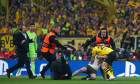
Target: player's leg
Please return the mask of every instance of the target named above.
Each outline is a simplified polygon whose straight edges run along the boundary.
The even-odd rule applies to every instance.
[[[85,73],[89,74],[88,75],[88,76],[81,79],[82,80],[96,80],[96,76],[97,70],[96,70],[92,67],[89,65],[86,66],[87,69]]]
[[[31,64],[31,68],[33,75],[37,75],[35,73],[35,60],[36,54],[35,53],[35,49],[30,49],[28,53],[27,54],[29,57],[30,55]]]
[[[103,61],[102,68],[109,76],[112,75],[112,74],[108,68],[107,69],[108,63],[104,62]]]
[[[16,74],[16,76],[20,76],[21,70],[21,68],[19,68]]]
[[[100,66],[100,71],[102,75],[105,80],[109,79],[109,77]]]
[[[90,73],[90,76],[88,80],[96,80],[96,73],[92,73],[91,75]]]
[[[105,60],[102,65],[102,69],[111,77],[109,79],[113,80],[114,79],[116,78],[113,76],[113,70],[109,68],[110,66],[111,64],[112,66],[112,63],[114,60],[116,56],[116,53],[114,51],[110,53],[106,56],[108,56]]]
[[[111,72],[107,67],[108,67],[108,63],[104,62],[103,61],[102,68],[106,73],[108,76],[109,74],[109,80],[114,80],[115,78]]]
[[[24,63],[26,67],[26,69],[28,73],[29,78],[32,79],[36,78],[38,76],[34,76],[30,68],[30,63],[26,53],[25,56],[23,53],[24,59],[23,58],[24,62]]]
[[[72,74],[72,78],[73,77],[79,74],[79,73],[83,73],[87,71],[87,68],[85,67],[82,68],[76,71]]]
[[[35,58],[33,56],[31,59],[31,68],[33,75],[37,75],[35,73]]]
[[[109,66],[107,67],[110,71],[113,75],[113,70],[111,65],[107,65]]]

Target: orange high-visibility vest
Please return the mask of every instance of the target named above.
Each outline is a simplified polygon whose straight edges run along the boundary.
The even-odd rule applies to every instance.
[[[99,45],[103,42],[101,41],[104,40],[104,46],[109,47],[110,47],[109,42],[110,42],[110,38],[109,34],[107,39],[103,39],[99,37],[98,36],[97,34],[96,37],[97,46],[101,46]]]
[[[52,32],[51,32],[47,34],[44,40],[41,51],[44,52],[48,52],[49,51],[52,55],[54,52],[56,44],[52,43],[50,45],[49,37],[53,35],[57,36]]]

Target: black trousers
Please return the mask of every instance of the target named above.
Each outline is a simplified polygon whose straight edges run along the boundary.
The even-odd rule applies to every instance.
[[[56,61],[56,59],[55,55],[54,55],[49,52],[45,52],[47,53],[42,52],[42,56],[48,61],[48,63],[43,69],[41,72],[41,73],[45,73],[50,67],[53,61]]]
[[[27,56],[27,52],[18,52],[19,60],[18,58],[18,63],[14,65],[14,66],[9,69],[9,71],[10,73],[19,68],[23,67],[25,63],[26,67],[28,74],[29,77],[33,76],[33,75],[30,68],[30,64],[29,60]]]

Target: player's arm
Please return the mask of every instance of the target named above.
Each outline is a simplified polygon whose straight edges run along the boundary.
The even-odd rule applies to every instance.
[[[97,55],[97,58],[102,59],[106,59],[107,57],[107,55],[102,55],[104,56],[100,55]]]
[[[93,49],[92,52],[92,58],[90,62],[89,63],[89,64],[93,64],[96,54],[97,50],[96,52],[96,49]]]
[[[35,49],[36,51],[37,49],[37,35],[35,35],[34,43]]]
[[[90,60],[89,64],[93,64],[94,62],[95,56],[92,56],[91,61]]]

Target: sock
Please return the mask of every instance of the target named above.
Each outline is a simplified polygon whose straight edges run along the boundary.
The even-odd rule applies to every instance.
[[[107,67],[112,74],[113,76],[113,70],[111,66],[110,65]]]
[[[20,68],[17,70],[21,70],[21,68]]]
[[[107,73],[110,77],[112,74],[108,68],[107,67],[103,67],[103,69],[106,73],[106,75]]]
[[[31,62],[31,68],[33,73],[35,73],[35,62]]]

